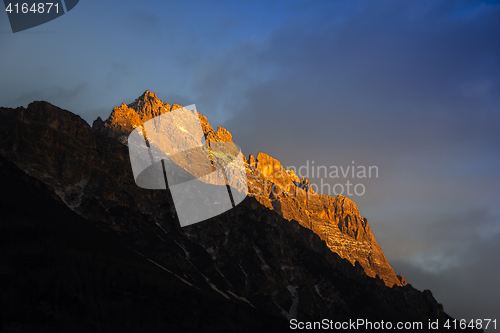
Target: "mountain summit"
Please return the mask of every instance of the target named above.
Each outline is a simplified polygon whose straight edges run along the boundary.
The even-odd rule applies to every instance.
[[[169,104],[160,100],[153,92],[146,90],[142,95],[131,103],[127,105],[123,103],[119,107],[115,107],[108,118],[104,121],[99,117],[93,122],[92,129],[95,133],[106,136],[115,138],[119,138],[120,141],[125,142],[127,136],[131,133],[133,129],[141,125],[145,122],[164,113],[181,108],[179,104]],[[206,117],[200,114],[200,119],[203,130],[208,140],[223,142],[232,141],[232,135],[225,129],[219,126],[217,132],[211,127]]]
[[[146,90],[142,95],[133,102],[128,105],[124,104],[114,108],[111,114],[104,123],[100,117],[95,120],[93,124],[94,130],[103,135],[117,138],[123,135],[129,134],[134,128],[151,119],[165,112],[168,112],[181,106],[175,104],[171,106],[167,103],[160,101],[157,97],[155,93]]]

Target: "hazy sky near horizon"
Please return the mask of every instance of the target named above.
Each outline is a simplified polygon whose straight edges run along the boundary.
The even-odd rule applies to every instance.
[[[448,313],[458,318],[489,318],[499,314],[500,289],[495,286],[500,272],[500,147],[500,1],[193,1],[115,1],[99,2],[82,0],[71,12],[47,24],[16,34],[11,32],[6,13],[0,14],[0,107],[27,106],[32,100],[45,100],[79,115],[90,123],[98,116],[106,119],[114,106],[131,102],[148,88],[168,103],[196,104],[199,112],[206,115],[212,124],[227,127],[245,154],[264,152],[278,159],[286,166],[318,165],[331,166],[378,166],[378,178],[348,180],[365,186],[365,195],[351,197],[370,222],[373,232],[392,266],[418,289],[430,289]],[[331,185],[348,181],[343,178],[322,180]]]

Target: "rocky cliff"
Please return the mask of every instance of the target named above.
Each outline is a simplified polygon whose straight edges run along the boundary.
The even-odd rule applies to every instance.
[[[371,234],[368,222],[360,216],[355,204],[343,197],[332,198],[320,196],[312,201],[301,196],[307,181],[290,175],[285,181],[270,173],[264,165],[273,165],[273,169],[279,169],[279,162],[261,154],[247,162],[247,175],[251,183],[251,195],[235,208],[207,221],[184,228],[179,228],[173,203],[168,191],[145,190],[135,185],[126,145],[120,138],[142,121],[161,112],[168,112],[168,104],[158,101],[154,94],[147,92],[133,103],[115,110],[107,121],[97,120],[92,128],[78,116],[45,102],[33,102],[26,108],[0,108],[0,167],[8,171],[2,173],[2,184],[19,178],[27,178],[29,192],[43,190],[41,196],[59,202],[89,223],[131,249],[171,278],[192,289],[200,291],[197,297],[215,296],[244,309],[258,309],[274,318],[308,320],[346,320],[359,318],[390,321],[426,321],[438,319],[443,323],[448,317],[429,291],[422,292],[394,280],[393,272]],[[220,127],[216,132],[202,116],[202,125],[208,141],[231,140],[230,134]],[[256,193],[257,189],[291,182],[298,194]],[[191,317],[178,314],[175,325],[182,325],[187,318],[198,330],[206,327],[199,314]],[[171,293],[166,303],[183,302],[182,294]],[[14,211],[9,214],[11,223],[20,223],[22,214]],[[95,296],[87,289],[82,296],[87,302]],[[204,300],[192,305],[210,307]],[[7,211],[13,204],[8,204],[1,209]],[[10,198],[9,193],[3,192],[3,198]],[[374,272],[382,278],[371,278]],[[251,331],[240,327],[237,331]],[[94,239],[84,239],[91,244]]]
[[[404,285],[403,277],[397,277],[393,269],[389,264],[372,233],[367,219],[361,216],[355,203],[348,198],[341,196],[334,197],[318,194],[311,190],[307,179],[298,177],[293,171],[285,170],[279,161],[263,153],[259,153],[256,158],[250,154],[248,168],[250,194],[267,207],[276,211],[287,220],[296,220],[303,226],[312,230],[324,241],[330,249],[353,264],[359,262],[367,275],[373,277],[378,276],[382,278],[387,286]]]
[[[336,198],[315,193],[309,188],[307,179],[298,177],[291,171],[285,170],[281,163],[270,156],[260,152],[256,158],[251,154],[246,164],[250,195],[254,197],[265,206],[274,210],[287,220],[296,220],[303,226],[310,229],[323,239],[330,249],[353,264],[359,262],[368,276],[374,277],[378,275],[383,279],[387,286],[402,285],[401,280],[396,275],[393,269],[389,264],[372,233],[367,219],[360,216],[359,211],[355,203],[346,197],[340,196]],[[98,118],[93,125],[93,131],[106,136],[118,138],[123,142],[133,129],[139,126],[144,122],[159,115],[182,107],[174,103],[172,107],[167,103],[160,101],[154,93],[147,91],[131,104],[114,108],[108,119],[104,122]],[[209,123],[206,117],[200,114],[202,127],[208,142],[232,141],[232,136],[226,128],[219,127],[215,132]],[[197,163],[193,160],[189,160],[190,164]]]

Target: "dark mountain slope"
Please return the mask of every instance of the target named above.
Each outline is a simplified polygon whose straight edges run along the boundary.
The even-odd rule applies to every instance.
[[[167,332],[171,331],[236,332],[274,332],[285,329],[288,325],[283,318],[270,315],[242,303],[229,301],[220,295],[203,292],[182,282],[176,277],[136,253],[122,242],[105,233],[69,209],[48,190],[47,186],[27,175],[0,156],[0,182],[2,186],[0,197],[2,216],[0,226],[0,299],[2,306],[0,312],[2,332]]]
[[[3,183],[12,182],[9,186],[2,186],[2,209],[10,212],[2,222],[20,240],[7,243],[4,273],[18,292],[20,300],[8,315],[14,318],[8,325],[31,325],[30,316],[22,317],[19,307],[38,308],[40,288],[45,291],[66,290],[64,275],[74,276],[70,281],[82,281],[75,287],[70,287],[66,298],[54,300],[59,320],[74,322],[73,317],[88,312],[94,315],[82,318],[82,331],[94,331],[95,327],[108,331],[118,331],[110,328],[120,317],[134,328],[149,325],[148,313],[158,314],[156,324],[162,331],[186,329],[193,325],[210,325],[231,331],[253,331],[281,324],[272,318],[308,320],[330,319],[336,321],[362,318],[374,321],[427,321],[438,319],[443,323],[448,317],[429,291],[421,292],[410,286],[387,288],[382,279],[367,276],[360,264],[353,265],[332,251],[318,235],[293,220],[287,220],[250,196],[234,209],[207,221],[184,228],[179,227],[168,191],[143,190],[135,185],[128,157],[128,149],[116,139],[93,133],[88,125],[78,116],[44,102],[34,102],[27,108],[10,109],[0,108],[0,154],[6,158],[2,160]],[[29,265],[15,265],[22,251],[28,251],[29,261],[56,256],[47,277],[32,270]],[[138,285],[152,285],[153,292],[124,288],[117,294],[116,285],[135,286],[129,282],[119,282],[127,277],[136,275],[145,282]],[[139,252],[168,270],[159,272],[135,254],[129,248]],[[74,294],[92,310],[72,311]],[[97,241],[105,236],[93,232],[100,230],[126,247],[113,246],[111,241]],[[24,238],[22,224],[30,222],[30,237]],[[24,286],[42,284],[26,296]],[[87,298],[81,298],[80,285],[86,285]],[[104,308],[100,303],[117,304],[118,310],[112,312],[113,306]],[[45,225],[52,225],[50,231],[32,231]],[[163,279],[163,275],[171,288],[153,282]],[[116,267],[111,274],[101,272],[108,266]],[[76,258],[65,258],[64,254],[77,252]],[[25,179],[25,187],[19,187],[17,178]],[[151,302],[136,310],[136,303]],[[25,280],[14,281],[16,275],[25,276]],[[56,235],[74,225],[67,234]],[[65,248],[67,244],[78,247],[74,250]],[[170,320],[161,321],[161,312]],[[31,251],[34,245],[45,249]],[[96,257],[110,260],[92,261]],[[54,236],[44,238],[44,232]],[[17,274],[15,268],[25,273]]]

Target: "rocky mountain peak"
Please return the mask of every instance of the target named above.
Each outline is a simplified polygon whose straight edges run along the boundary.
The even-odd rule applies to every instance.
[[[164,113],[169,112],[173,109],[179,108],[181,106],[175,104],[172,106],[167,103],[160,100],[153,92],[146,90],[141,96],[128,105],[123,103],[119,106],[114,108],[107,120],[103,121],[99,118],[95,120],[92,127],[94,132],[106,136],[118,138],[128,135],[133,129],[141,125],[145,122]]]
[[[166,112],[169,112],[172,108],[169,104],[160,100],[156,95],[156,94],[148,90],[146,90],[141,96],[127,106],[129,109],[133,109],[137,114],[143,122],[144,122]]]
[[[288,170],[276,159],[260,151],[256,158],[250,154],[247,164],[247,177],[249,185],[249,195],[254,197],[262,204],[268,208],[275,211],[287,220],[295,220],[318,235],[327,244],[331,251],[350,261],[354,266],[358,261],[368,276],[374,277],[379,276],[387,286],[400,285],[406,283],[397,277],[374,237],[367,219],[361,216],[357,205],[350,199],[341,195],[334,197],[318,194],[313,191],[308,180],[295,174],[293,170]],[[124,104],[114,108],[109,118],[105,121],[98,119],[93,123],[93,131],[105,136],[117,138],[121,143],[126,144],[128,134],[135,128],[147,121],[166,112],[183,107],[176,104],[171,105],[160,100],[153,92],[146,90],[140,97],[128,105]],[[232,142],[232,134],[226,129],[219,126],[215,132],[205,115],[199,114],[200,123],[208,143],[215,142]],[[193,159],[189,163],[196,166],[197,160]]]
[[[159,100],[156,94],[155,93],[148,90],[146,90],[140,97],[136,99],[136,101],[139,100]]]
[[[146,90],[143,94],[128,105],[123,103],[119,106],[114,108],[108,118],[104,122],[99,116],[93,123],[92,128],[93,132],[104,136],[118,138],[120,142],[125,143],[127,137],[136,127],[140,126],[145,122],[164,113],[181,108],[183,107],[178,104],[169,104],[160,100],[155,93]],[[209,123],[206,117],[199,113],[201,125],[208,141],[223,142],[232,142],[232,136],[227,129],[220,127],[215,131]]]
[[[181,284],[207,295],[213,295],[230,305],[237,304],[287,320],[295,318],[301,321],[310,321],[322,318],[344,321],[357,317],[371,320],[420,321],[439,319],[441,323],[450,318],[427,290],[422,293],[407,285],[403,275],[396,276],[372,234],[368,220],[360,216],[356,203],[343,196],[332,197],[310,192],[307,180],[284,168],[279,161],[264,153],[249,157],[246,167],[250,196],[233,209],[204,222],[183,228],[178,226],[174,204],[167,191],[146,190],[136,186],[130,164],[128,149],[117,140],[104,137],[105,133],[114,138],[127,134],[127,126],[141,124],[143,115],[136,111],[160,105],[151,94],[145,94],[140,103],[118,106],[107,120],[95,120],[92,131],[84,119],[44,102],[31,103],[27,108],[0,108],[0,180],[20,193],[11,202],[17,204],[11,216],[24,221],[19,215],[43,198],[64,206],[75,213],[61,221],[60,225],[71,226],[76,217],[84,219],[83,225],[95,225],[99,230],[119,240],[147,263]],[[221,127],[214,131],[204,116],[200,115],[200,122],[208,140],[231,140],[230,133]],[[40,213],[54,213],[44,204],[38,204],[34,210],[36,234],[43,223],[37,220]],[[69,298],[81,292],[80,302],[94,298],[84,292],[94,288],[79,288],[66,290]],[[121,285],[116,292],[125,295],[113,300],[113,304],[133,303]],[[167,302],[185,304],[185,293],[176,291]],[[186,326],[185,312],[180,312],[173,319]],[[195,309],[205,303],[207,308],[214,308],[214,303],[193,302]],[[82,243],[94,244],[95,239],[81,235]],[[11,197],[12,191],[4,190],[1,202]],[[51,242],[50,253],[66,252],[54,246]],[[25,198],[37,191],[41,192],[28,202]],[[11,273],[13,282],[23,275]],[[26,183],[26,190],[18,190],[21,182]],[[110,283],[103,290],[111,290],[116,283]],[[120,281],[121,274],[109,281]],[[55,219],[47,214],[47,222]],[[41,258],[38,253],[34,262]],[[197,318],[190,321],[203,322]],[[71,273],[76,265],[71,264]],[[94,268],[85,271],[94,272]]]

